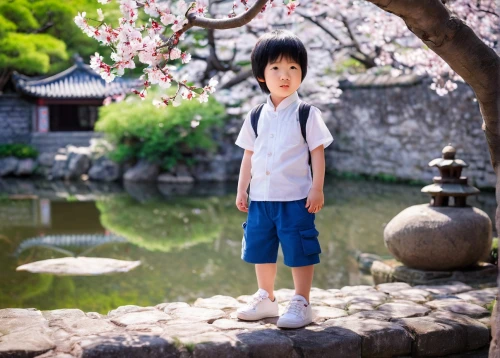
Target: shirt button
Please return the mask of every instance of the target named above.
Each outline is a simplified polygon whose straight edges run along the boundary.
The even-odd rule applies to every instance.
[[[268,156],[271,156],[273,154],[270,152],[269,151]]]
[[[270,138],[273,138],[274,136],[274,134],[270,134]]]
[[[270,175],[270,172],[268,171],[266,171],[266,175]]]

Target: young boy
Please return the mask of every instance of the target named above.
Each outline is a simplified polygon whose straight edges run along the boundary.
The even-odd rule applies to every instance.
[[[319,263],[320,247],[314,221],[315,215],[324,205],[323,189],[325,169],[324,148],[331,144],[333,139],[322,118],[319,109],[311,106],[306,126],[306,141],[304,140],[298,118],[300,102],[297,91],[307,72],[307,52],[302,42],[291,32],[279,30],[261,36],[252,52],[251,59],[253,72],[262,90],[269,95],[261,111],[257,125],[257,136],[252,126],[250,112],[246,118],[235,144],[245,149],[241,165],[236,202],[237,209],[248,213],[247,221],[243,224],[244,234],[242,246],[242,260],[255,264],[256,275],[259,289],[253,296],[251,302],[237,311],[237,318],[244,320],[257,320],[267,317],[278,316],[278,303],[274,296],[274,284],[277,268],[276,264],[278,247],[281,243],[285,265],[292,267],[295,292],[285,312],[279,319],[277,325],[281,328],[300,328],[312,322],[312,313],[309,298],[315,264]],[[247,206],[247,188],[250,183],[250,205]],[[311,158],[312,176],[309,164],[309,154]]]

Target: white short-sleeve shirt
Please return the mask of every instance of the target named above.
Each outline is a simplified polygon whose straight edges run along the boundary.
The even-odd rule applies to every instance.
[[[303,199],[307,197],[312,184],[312,178],[308,162],[309,152],[323,144],[325,148],[333,142],[333,137],[324,122],[319,109],[312,105],[306,127],[307,144],[302,136],[298,116],[300,101],[297,92],[284,99],[276,109],[269,96],[261,112],[257,128],[257,138],[251,124],[250,111],[246,117],[235,144],[240,147],[254,152],[252,156],[251,165],[250,200],[257,201],[290,201]]]

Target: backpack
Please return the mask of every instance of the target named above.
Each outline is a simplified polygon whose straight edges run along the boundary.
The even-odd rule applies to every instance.
[[[299,106],[299,120],[302,136],[307,144],[306,133],[306,126],[310,111],[311,105],[305,102],[301,102]],[[260,114],[264,105],[265,104],[260,104],[252,109],[251,114],[251,125],[257,138],[258,135],[257,130],[258,121],[260,117]],[[311,165],[311,158],[310,151],[308,151],[309,157],[309,165]]]

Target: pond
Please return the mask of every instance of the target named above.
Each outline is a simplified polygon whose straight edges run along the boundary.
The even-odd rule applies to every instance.
[[[241,225],[247,215],[238,211],[234,205],[237,182],[185,186],[145,184],[128,184],[124,187],[117,184],[61,183],[1,180],[0,185],[0,308],[13,307],[34,307],[42,310],[73,308],[104,313],[123,305],[149,306],[168,301],[181,301],[192,302],[199,297],[208,297],[219,294],[236,297],[245,294],[251,294],[257,289],[253,266],[240,260],[242,230]],[[313,286],[321,288],[340,288],[346,285],[372,284],[371,277],[360,272],[355,259],[357,251],[389,256],[383,241],[383,227],[399,212],[409,206],[428,202],[428,197],[420,192],[421,186],[381,183],[370,181],[350,181],[327,177],[325,187],[325,207],[315,218],[322,246],[321,264],[317,265]],[[141,261],[141,265],[130,272],[97,276],[60,276],[15,271],[19,265],[40,260],[68,256],[58,248],[77,254],[85,252],[85,256]],[[44,247],[36,244],[39,239],[48,235],[85,235],[116,235],[124,238],[123,242],[94,243],[77,245],[61,243],[58,247]],[[493,221],[496,206],[494,192],[482,192],[478,197],[469,199],[468,203],[485,210]],[[283,258],[280,252],[276,288],[293,288],[291,271],[282,264]]]

